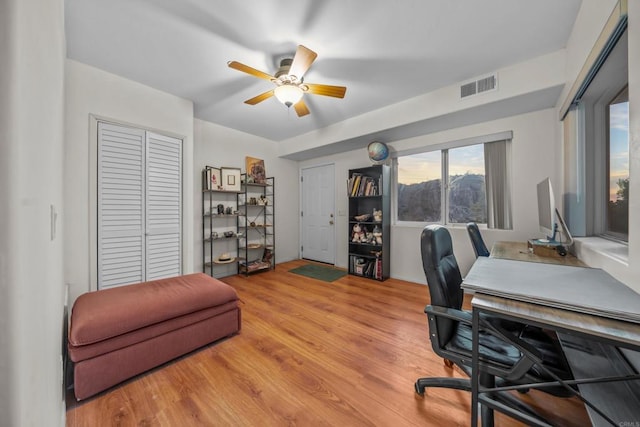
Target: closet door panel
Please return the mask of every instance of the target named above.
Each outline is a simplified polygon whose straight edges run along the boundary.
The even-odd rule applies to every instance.
[[[98,288],[102,289],[114,286],[134,283],[144,281],[144,223],[145,219],[144,204],[145,196],[144,173],[144,150],[145,134],[143,130],[99,123],[98,130]]]
[[[147,132],[146,140],[147,152],[146,243],[147,280],[176,276],[181,274],[181,225],[182,201],[181,197],[182,189],[182,140],[149,132]]]

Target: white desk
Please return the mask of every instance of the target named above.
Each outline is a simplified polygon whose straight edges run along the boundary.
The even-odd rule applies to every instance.
[[[636,293],[601,270],[558,265],[540,264],[518,261],[480,257],[462,283],[463,290],[475,292],[472,300],[474,333],[472,372],[477,373],[479,365],[477,338],[481,311],[499,316],[601,342],[640,351],[640,296]],[[472,378],[472,426],[477,426],[478,402],[489,405],[484,398],[475,374]],[[639,408],[630,408],[630,412],[621,415],[605,413],[609,417],[620,416],[637,418],[620,418],[616,423],[640,421]],[[632,387],[640,387],[640,382],[634,381]],[[596,414],[594,419],[604,419]],[[622,402],[629,397],[621,396]]]

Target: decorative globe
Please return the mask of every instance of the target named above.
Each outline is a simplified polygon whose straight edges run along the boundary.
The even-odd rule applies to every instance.
[[[371,161],[378,164],[383,163],[389,158],[389,149],[385,143],[375,141],[368,144],[368,154]]]

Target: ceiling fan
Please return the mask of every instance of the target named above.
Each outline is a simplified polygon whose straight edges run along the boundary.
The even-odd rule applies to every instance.
[[[279,68],[274,76],[233,60],[228,62],[229,67],[263,79],[269,80],[275,84],[275,88],[245,101],[246,104],[255,105],[273,96],[288,107],[293,106],[299,118],[310,113],[303,99],[304,93],[343,98],[347,87],[308,83],[304,83],[304,75],[318,55],[304,46],[299,45],[293,58],[286,58],[281,60]]]

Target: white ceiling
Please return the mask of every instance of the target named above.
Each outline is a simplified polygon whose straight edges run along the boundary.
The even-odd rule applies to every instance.
[[[280,141],[331,125],[368,112],[547,53],[564,48],[582,0],[253,0],[66,0],[65,16],[68,57],[192,101],[197,118],[276,141]],[[300,119],[274,98],[251,107],[242,101],[273,88],[272,83],[228,68],[227,61],[235,60],[271,74],[275,72],[277,59],[293,51],[301,43],[319,54],[305,77],[306,82],[348,86],[346,97],[342,99],[313,95],[304,95],[311,114]]]

